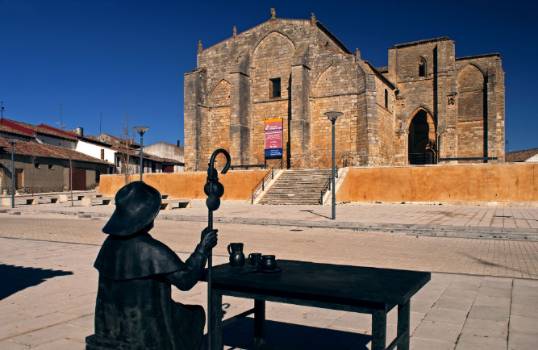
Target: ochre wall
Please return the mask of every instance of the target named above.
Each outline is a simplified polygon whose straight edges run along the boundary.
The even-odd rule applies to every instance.
[[[356,168],[350,168],[337,194],[337,200],[341,202],[379,201],[394,202],[432,201],[437,202],[483,202],[494,201],[499,202],[518,201],[525,202],[538,201],[538,164],[518,163],[509,163],[505,164],[443,165],[418,167]]]
[[[186,199],[201,199],[206,198],[203,188],[206,182],[207,172],[183,172],[181,173],[162,173],[144,174],[144,182],[156,188],[163,194],[168,194],[171,198]],[[223,175],[219,173],[219,181],[223,184],[225,191],[223,199],[242,200],[247,200],[251,198],[252,191],[266,174],[266,170],[252,170],[248,171],[230,171]],[[106,196],[114,196],[117,191],[125,184],[125,175],[102,175],[100,179],[99,192]],[[139,175],[131,175],[130,180],[134,181],[139,179]]]

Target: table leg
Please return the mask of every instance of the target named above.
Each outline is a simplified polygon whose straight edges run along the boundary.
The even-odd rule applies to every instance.
[[[372,343],[371,350],[385,350],[386,342],[386,311],[382,310],[372,312]]]
[[[222,335],[223,337],[222,316],[222,294],[217,291],[214,288],[211,293],[211,310],[209,310],[209,314],[208,327],[211,327],[211,333],[210,331],[211,341],[211,350],[223,350],[223,342]]]
[[[398,305],[398,316],[397,333],[398,337],[402,336],[398,345],[397,350],[409,350],[410,332],[410,303],[409,299],[406,303]]]
[[[254,304],[254,342],[257,347],[261,346],[263,344],[264,340],[263,341],[264,335],[265,311],[265,300],[261,300],[255,299]]]

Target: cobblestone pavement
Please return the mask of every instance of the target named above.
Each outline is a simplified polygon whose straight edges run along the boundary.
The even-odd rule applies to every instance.
[[[342,204],[337,207],[337,220],[329,220],[330,206],[287,206],[253,205],[240,201],[224,201],[220,209],[215,214],[216,220],[226,223],[257,225],[271,225],[334,228],[352,229],[363,231],[390,231],[432,236],[447,236],[481,238],[498,238],[538,240],[538,206],[512,206],[405,204]],[[74,206],[67,204],[44,204],[29,206],[19,206],[16,211],[26,212],[59,213],[78,215],[89,214],[96,216],[108,216],[114,209],[114,205],[83,207],[76,201]],[[206,209],[202,201],[192,201],[191,207],[187,208],[162,211],[160,218],[179,221],[195,221],[202,222],[207,219]]]
[[[215,265],[226,260],[224,248],[229,241],[244,241],[248,252],[257,250],[274,253],[280,258],[296,259],[347,264],[480,274],[475,276],[450,273],[432,273],[432,280],[412,300],[412,350],[455,349],[538,349],[538,280],[518,278],[523,274],[537,279],[538,243],[534,242],[407,236],[383,233],[361,233],[344,230],[309,229],[221,224],[219,228],[219,245],[216,250]],[[100,219],[78,219],[57,215],[23,215],[19,217],[0,214],[0,236],[9,238],[0,238],[0,277],[3,281],[11,275],[13,283],[2,284],[0,306],[0,349],[84,349],[84,336],[92,333],[97,276],[92,264],[104,236],[98,232],[104,221]],[[267,314],[280,331],[270,336],[278,349],[291,342],[290,333],[296,332],[305,349],[324,349],[328,341],[337,344],[339,349],[367,347],[368,338],[359,336],[370,334],[370,317],[365,315],[273,303],[269,303]],[[184,258],[199,238],[202,223],[158,221],[154,235],[168,244]],[[185,303],[206,304],[205,283],[186,293],[174,291],[174,298]],[[226,318],[251,307],[249,300],[225,298],[224,302],[229,303]],[[227,332],[228,345],[241,341],[245,330],[231,327]],[[396,330],[396,312],[389,313],[388,338],[394,337]],[[490,273],[509,277],[490,277]],[[515,261],[527,261],[518,265]]]

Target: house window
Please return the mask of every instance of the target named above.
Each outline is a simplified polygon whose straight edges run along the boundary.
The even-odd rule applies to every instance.
[[[420,59],[418,71],[419,71],[419,77],[425,77],[427,73],[427,63],[425,58],[423,57],[420,58]]]
[[[104,160],[105,158],[105,151],[106,150],[102,149],[101,148],[100,153],[101,160]]]
[[[389,103],[388,98],[388,92],[386,88],[384,91],[384,106],[387,110],[388,108]]]
[[[281,79],[279,78],[273,78],[271,79],[270,80],[270,98],[277,98],[281,97]]]

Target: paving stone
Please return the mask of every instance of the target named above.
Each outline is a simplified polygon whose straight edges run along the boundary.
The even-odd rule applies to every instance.
[[[53,342],[47,343],[36,347],[31,349],[40,350],[85,350],[85,344],[74,341],[67,339],[61,339]]]
[[[479,306],[473,305],[470,312],[468,317],[471,319],[478,319],[495,321],[504,322],[508,321],[509,317],[509,313],[494,306]]]
[[[515,331],[511,331],[508,338],[508,350],[536,350],[538,347],[538,335],[534,334],[522,333]]]
[[[452,342],[445,342],[427,338],[412,337],[410,343],[410,349],[417,350],[453,350],[455,344]]]
[[[511,315],[510,320],[510,332],[524,333],[531,335],[538,335],[538,320],[535,318],[531,318],[515,315]],[[537,345],[538,348],[538,342]]]
[[[452,323],[437,321],[436,322],[424,320],[417,328],[413,334],[413,337],[417,337],[427,339],[431,339],[450,343],[454,343],[458,337],[460,333],[462,326]]]
[[[508,333],[508,322],[502,322],[488,320],[478,319],[474,319],[468,318],[465,323],[463,328],[461,334],[465,334],[477,336],[490,337],[507,337]]]
[[[472,300],[470,299],[461,299],[453,297],[443,296],[435,303],[436,307],[445,309],[458,310],[467,312],[470,308],[472,304]]]
[[[507,298],[508,300],[511,296],[511,289],[509,288],[484,287],[481,287],[478,294],[490,297]]]
[[[462,334],[457,343],[455,350],[506,350],[507,345],[507,341],[506,337],[499,337],[479,336],[468,334]]]
[[[511,314],[530,318],[534,319],[538,321],[538,304],[528,304],[516,303],[512,303],[511,308]]]
[[[429,310],[424,319],[424,321],[430,321],[435,322],[440,321],[455,324],[460,326],[460,329],[463,324],[467,316],[467,311],[437,307],[437,304],[435,307]]]
[[[7,340],[1,341],[0,342],[0,349],[13,350],[23,350],[30,349],[30,347],[25,345],[16,343],[14,342],[10,339]]]

